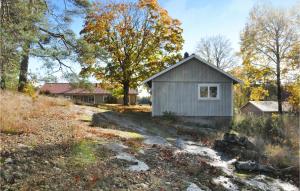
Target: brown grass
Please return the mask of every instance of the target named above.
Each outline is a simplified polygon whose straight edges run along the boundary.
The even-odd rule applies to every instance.
[[[278,145],[274,146],[274,145],[269,144],[265,146],[265,151],[266,153],[269,157],[270,163],[274,165],[279,168],[284,168],[292,166],[300,168],[299,167],[299,153],[295,153],[297,152],[291,150],[290,148]]]
[[[70,106],[71,103],[67,100],[59,98],[53,98],[42,96],[36,97],[38,98],[33,99],[29,96],[22,94],[14,92],[4,91],[0,91],[0,133],[11,134],[34,133],[37,127],[31,123],[32,120],[39,118],[46,115],[58,118],[62,118],[62,114],[58,113],[54,113],[48,112],[50,108],[55,107],[61,107],[61,106],[65,107]]]
[[[99,106],[101,107],[105,107],[111,110],[122,113],[133,112],[151,112],[151,107],[148,105],[132,105],[126,106],[118,104],[106,104],[104,105]]]

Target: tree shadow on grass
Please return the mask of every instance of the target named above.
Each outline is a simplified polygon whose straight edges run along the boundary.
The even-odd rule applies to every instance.
[[[22,189],[39,190],[68,190],[72,188],[76,190],[80,185],[84,187],[89,185],[90,181],[87,177],[89,177],[95,164],[104,162],[114,154],[104,147],[101,143],[85,139],[85,140],[67,142],[63,143],[42,145],[32,148],[19,148],[12,152],[0,152],[1,161],[0,190],[18,190]]]
[[[93,116],[92,124],[96,127],[109,128],[131,131],[140,133],[144,135],[156,136],[160,136],[166,138],[170,140],[178,138],[178,137],[188,139],[195,140],[199,140],[207,142],[213,142],[217,138],[219,138],[230,128],[226,127],[226,128],[221,125],[216,125],[220,128],[195,122],[187,122],[183,120],[179,117],[172,118],[168,118],[164,116],[158,117],[152,117],[150,111],[146,111],[134,110],[124,111],[120,112],[116,110],[103,111],[105,112],[95,113]]]

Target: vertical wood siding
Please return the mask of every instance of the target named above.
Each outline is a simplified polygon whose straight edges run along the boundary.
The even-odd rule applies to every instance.
[[[233,108],[232,103],[232,80],[226,76],[195,59],[193,59],[179,66],[156,78],[152,82],[152,92],[153,100],[152,111],[153,116],[163,115],[164,111],[173,112],[177,115],[184,116],[232,116],[232,112]],[[215,83],[220,84],[219,91],[220,99],[216,100],[198,100],[198,83]]]
[[[261,115],[264,113],[250,103],[248,102],[246,105],[241,108],[241,112],[245,114],[250,114]]]

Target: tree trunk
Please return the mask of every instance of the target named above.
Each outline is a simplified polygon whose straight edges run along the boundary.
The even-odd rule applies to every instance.
[[[26,43],[24,46],[24,53],[22,57],[22,59],[20,65],[19,82],[18,86],[18,90],[19,92],[23,92],[27,83],[27,76],[28,70],[29,56],[30,44],[31,43],[27,42]]]
[[[123,105],[124,105],[128,106],[129,104],[129,82],[124,82],[123,85]]]
[[[0,40],[0,55],[1,53],[0,60],[0,88],[4,90],[5,88],[6,90],[5,68],[5,63],[4,63],[5,61],[4,56],[6,52],[6,50],[4,46],[4,41],[1,35]],[[4,22],[4,20],[1,16],[1,25],[0,25],[2,28],[2,22]],[[3,9],[4,2],[3,5],[2,5],[0,10],[1,10],[2,13],[4,10],[3,11],[4,7]]]
[[[2,90],[6,89],[6,79],[5,72],[5,68],[3,60],[1,60],[0,68],[1,66],[0,73],[1,81],[0,82],[0,86]]]
[[[281,84],[281,78],[280,63],[281,65],[280,58],[280,52],[279,43],[279,39],[278,35],[276,35],[277,39],[276,37],[276,71],[277,92],[278,108],[279,115],[280,114],[282,114],[282,101]]]
[[[282,99],[281,86],[281,82],[280,67],[280,61],[278,61],[277,66],[277,70],[276,68],[277,72],[277,92],[278,106],[278,110],[279,114],[282,114],[283,113],[282,108]]]

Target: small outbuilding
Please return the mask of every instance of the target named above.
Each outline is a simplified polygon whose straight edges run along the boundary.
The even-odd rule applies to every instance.
[[[240,111],[245,114],[254,115],[270,115],[273,113],[278,113],[278,102],[276,101],[249,101],[249,102],[240,108]],[[290,112],[292,109],[291,105],[286,102],[283,102],[282,106],[283,112]]]
[[[178,116],[187,116],[218,117],[220,116],[225,117],[229,117],[233,116],[233,84],[240,83],[240,80],[204,60],[194,54],[190,56],[162,71],[144,81],[144,84],[151,88],[152,104],[152,116],[160,116],[166,113],[172,113]]]

